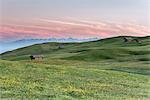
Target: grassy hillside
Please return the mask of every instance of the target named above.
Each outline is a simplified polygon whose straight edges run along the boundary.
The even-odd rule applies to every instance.
[[[1,54],[0,67],[0,95],[1,99],[23,99],[27,100],[36,99],[43,100],[47,99],[62,100],[77,100],[81,99],[88,100],[120,100],[124,99],[131,100],[148,100],[150,96],[150,81],[150,66],[149,68],[150,60],[150,37],[144,37],[138,38],[142,43],[124,43],[122,37],[116,37],[114,38],[105,39],[93,42],[81,43],[52,43],[38,44],[8,52]],[[40,54],[44,55],[44,60],[40,61],[31,61],[29,57],[32,54]]]
[[[36,54],[41,54],[45,55],[46,58],[61,58],[69,60],[69,59],[74,60],[91,60],[110,59],[125,60],[126,57],[128,58],[126,60],[130,60],[129,58],[133,59],[136,58],[135,56],[138,56],[136,60],[140,60],[142,59],[149,60],[149,56],[150,52],[149,47],[150,49],[150,37],[143,37],[137,39],[141,40],[141,43],[134,43],[136,42],[130,43],[124,43],[123,39],[122,38],[124,37],[117,37],[113,38],[105,39],[93,42],[79,43],[50,43],[38,44],[23,48],[8,52],[4,53],[0,55],[2,59],[12,60],[16,60],[29,59],[29,55]],[[133,58],[132,57],[133,55]]]

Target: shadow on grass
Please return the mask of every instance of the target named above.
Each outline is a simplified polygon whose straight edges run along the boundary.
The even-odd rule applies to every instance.
[[[106,69],[109,70],[121,72],[124,72],[134,74],[147,75],[148,75],[149,77],[150,73],[149,69],[133,69],[135,70],[128,68],[122,68],[120,69],[116,68],[112,68],[110,69]]]

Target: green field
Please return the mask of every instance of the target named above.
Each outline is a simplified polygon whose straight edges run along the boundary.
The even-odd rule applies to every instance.
[[[124,43],[122,37],[116,37],[112,38],[106,39],[92,42],[80,43],[50,43],[38,44],[23,48],[1,54],[0,67],[0,100],[149,100],[150,98],[150,37],[142,37],[138,38],[142,42],[138,43],[133,42],[129,43]],[[44,59],[39,61],[31,61],[29,57],[32,54],[40,54],[44,55]],[[134,38],[138,37],[131,37]]]

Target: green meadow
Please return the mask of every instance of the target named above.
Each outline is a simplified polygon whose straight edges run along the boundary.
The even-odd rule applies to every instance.
[[[127,43],[123,41],[122,37],[115,37],[91,42],[79,43],[49,43],[37,44],[0,54],[1,59],[0,62],[0,100],[149,100],[150,98],[150,37],[131,37],[140,40],[140,43],[133,42]],[[30,60],[30,55],[36,55],[44,55],[44,60]]]

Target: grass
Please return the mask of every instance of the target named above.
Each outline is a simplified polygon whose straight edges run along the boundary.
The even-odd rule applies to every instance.
[[[27,100],[31,100],[35,99],[40,100],[99,100],[120,100],[124,99],[129,100],[148,100],[150,97],[150,72],[149,61],[150,57],[149,48],[149,37],[140,38],[143,42],[139,44],[136,43],[126,44],[121,41],[121,37],[117,37],[104,40],[92,42],[84,43],[78,43],[76,44],[72,43],[68,44],[64,44],[64,48],[58,50],[57,46],[62,44],[51,43],[36,45],[1,54],[0,67],[0,96],[1,100],[8,100],[6,99],[18,100],[22,99]],[[41,61],[32,61],[29,59],[29,55],[34,53],[39,54],[43,54],[45,58]],[[36,52],[37,47],[40,48]]]

